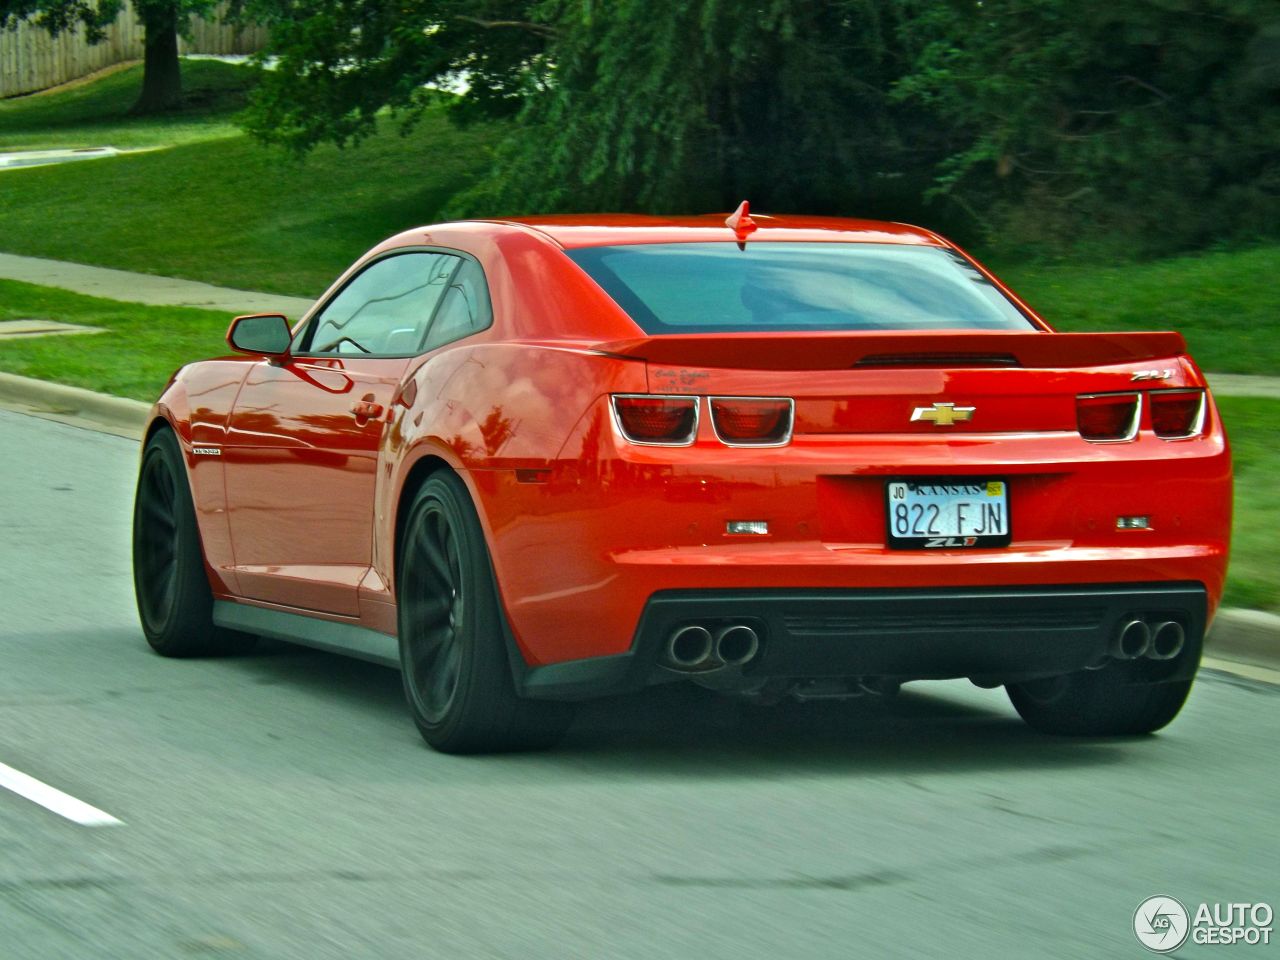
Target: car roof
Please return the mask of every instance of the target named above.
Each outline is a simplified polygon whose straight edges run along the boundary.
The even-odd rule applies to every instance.
[[[731,241],[739,237],[725,223],[728,212],[686,217],[668,217],[631,214],[570,214],[524,217],[484,222],[520,225],[543,234],[565,248],[651,243]],[[944,246],[946,242],[928,230],[901,223],[847,218],[752,214],[757,229],[744,235],[746,241],[868,242]]]

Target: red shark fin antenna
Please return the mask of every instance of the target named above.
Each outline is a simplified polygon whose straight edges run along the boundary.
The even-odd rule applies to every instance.
[[[748,235],[758,228],[758,224],[750,217],[749,201],[744,200],[738,207],[725,221],[725,225],[734,231],[740,249],[745,249],[745,242]]]

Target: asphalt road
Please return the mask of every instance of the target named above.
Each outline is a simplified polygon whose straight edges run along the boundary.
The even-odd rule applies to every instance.
[[[398,675],[382,668],[280,645],[241,659],[174,662],[150,654],[135,623],[129,571],[128,525],[137,450],[132,442],[0,411],[0,761],[123,820],[116,826],[81,826],[0,788],[0,958],[30,958],[553,958],[1146,957],[1130,928],[1139,901],[1165,893],[1184,901],[1279,901],[1280,686],[1205,673],[1180,719],[1159,736],[1111,742],[1044,739],[1022,726],[1002,694],[957,683],[911,686],[894,702],[798,707],[746,720],[732,703],[672,688],[585,709],[563,748],[550,754],[466,759],[435,755],[421,743],[402,706]],[[1179,955],[1272,955],[1276,947],[1186,946]]]

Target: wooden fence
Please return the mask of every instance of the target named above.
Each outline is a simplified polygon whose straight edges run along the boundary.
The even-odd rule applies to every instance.
[[[106,37],[101,43],[91,45],[85,42],[82,30],[78,29],[52,37],[43,29],[28,23],[21,24],[14,30],[0,30],[0,97],[9,97],[40,90],[75,79],[120,62],[143,58],[143,30],[130,2],[126,1],[120,15],[106,30]],[[265,26],[247,26],[239,29],[233,25],[193,18],[190,27],[191,40],[180,38],[180,53],[243,54],[255,52],[264,46],[268,35]]]

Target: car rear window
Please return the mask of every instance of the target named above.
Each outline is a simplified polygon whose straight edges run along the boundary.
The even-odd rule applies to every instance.
[[[577,248],[565,252],[649,334],[717,332],[976,329],[1033,329],[1031,321],[963,257],[945,248],[870,243],[748,242],[743,250],[731,241]]]

